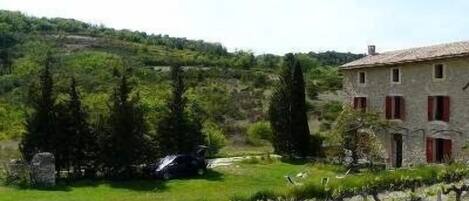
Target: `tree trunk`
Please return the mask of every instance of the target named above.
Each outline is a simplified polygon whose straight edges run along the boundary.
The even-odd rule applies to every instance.
[[[457,190],[455,190],[456,197],[456,201],[461,201],[462,193],[463,191],[459,189]]]
[[[374,200],[377,201],[381,201],[378,195],[378,192],[374,192],[371,194]]]

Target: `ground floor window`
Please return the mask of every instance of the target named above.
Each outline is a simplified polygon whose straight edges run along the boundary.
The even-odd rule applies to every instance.
[[[366,112],[367,104],[367,98],[365,97],[354,97],[353,102],[353,108],[356,109],[360,110],[364,112]]]
[[[448,161],[451,160],[452,142],[452,141],[448,139],[432,138],[428,137],[426,140],[426,154],[427,162],[430,163],[443,163]]]

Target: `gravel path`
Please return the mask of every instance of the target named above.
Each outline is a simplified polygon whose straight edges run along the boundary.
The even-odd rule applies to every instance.
[[[221,166],[227,166],[231,165],[235,162],[238,162],[251,159],[254,158],[261,158],[266,156],[241,156],[239,157],[220,158],[210,159],[207,160],[208,166],[206,167],[211,168],[213,168]],[[275,158],[280,158],[280,156],[276,155],[270,155],[270,157]]]

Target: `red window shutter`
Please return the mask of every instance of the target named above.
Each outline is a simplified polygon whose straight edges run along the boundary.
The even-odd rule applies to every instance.
[[[444,96],[446,97],[443,97],[443,112],[442,117],[443,121],[448,122],[449,122],[450,118],[450,98],[448,96]]]
[[[426,140],[426,155],[427,163],[432,163],[434,161],[433,156],[433,145],[434,139],[429,137],[427,137]]]
[[[434,98],[433,96],[429,96],[428,99],[428,121],[433,121],[434,119],[434,111],[433,113],[434,105]]]
[[[354,97],[353,100],[353,108],[356,109],[358,108],[359,100],[359,98],[358,97]]]
[[[450,140],[444,140],[443,143],[443,154],[446,160],[447,159],[451,159],[452,145],[452,141]]]
[[[385,100],[385,109],[386,119],[392,119],[392,97],[388,96],[387,96]]]
[[[367,99],[368,98],[365,97],[361,98],[361,108],[363,112],[366,112],[367,110]]]
[[[402,120],[405,120],[405,101],[404,97],[398,97],[400,100],[400,107],[399,109],[400,113],[400,117],[398,117]]]

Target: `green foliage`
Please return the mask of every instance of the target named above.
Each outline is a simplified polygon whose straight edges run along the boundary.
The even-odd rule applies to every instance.
[[[158,147],[162,155],[182,153],[191,153],[199,145],[203,142],[201,119],[194,115],[191,116],[185,111],[187,99],[184,95],[186,89],[184,83],[182,70],[180,66],[175,66],[171,68],[172,90],[172,95],[167,105],[168,109],[163,115],[157,123],[156,130],[157,135],[154,141],[158,142]]]
[[[74,78],[72,78],[68,95],[68,99],[66,102],[59,105],[59,139],[61,143],[60,150],[58,150],[55,156],[56,160],[65,161],[57,164],[64,164],[64,169],[73,168],[73,172],[76,177],[82,177],[82,170],[85,170],[88,176],[92,176],[95,174],[97,167],[98,147],[96,134],[92,131],[91,127],[87,121],[88,117],[88,114],[82,106],[81,98],[78,91],[76,82]]]
[[[143,32],[125,30],[118,30],[89,24],[72,19],[56,18],[51,19],[43,18],[39,18],[26,16],[19,12],[4,11],[0,11],[0,24],[5,30],[13,32],[32,32],[57,33],[63,32],[73,34],[84,34],[98,36],[104,36],[132,42],[155,45],[162,45],[170,48],[195,50],[209,54],[220,55],[227,55],[227,49],[218,43],[210,43],[199,40],[189,40],[185,38],[178,38],[170,37],[167,35],[150,35]]]
[[[388,122],[382,119],[380,113],[368,112],[364,112],[347,107],[344,110],[337,119],[333,130],[329,139],[331,144],[340,144],[341,146],[339,152],[341,156],[347,152],[351,152],[351,156],[353,160],[349,165],[354,168],[358,163],[358,159],[364,158],[372,161],[375,160],[381,160],[381,153],[382,149],[381,145],[377,140],[377,133],[386,131],[384,130],[389,127]]]
[[[213,156],[217,154],[222,147],[226,146],[227,142],[227,141],[222,128],[218,127],[216,123],[208,121],[206,121],[203,125],[202,134],[203,132],[205,145],[207,145],[208,146],[209,156]]]
[[[23,137],[21,142],[20,149],[24,158],[28,161],[32,159],[33,155],[39,152],[48,152],[55,153],[54,151],[56,147],[57,139],[57,129],[56,102],[53,90],[53,81],[50,69],[50,57],[46,62],[45,67],[41,74],[39,89],[36,91],[32,86],[30,93],[30,100],[32,104],[32,108],[34,109],[33,113],[28,116],[26,122],[26,132]]]
[[[319,67],[319,63],[316,58],[312,57],[311,58],[308,54],[304,54],[298,53],[294,55],[297,61],[302,68],[302,69],[304,72],[308,72]]]
[[[252,124],[248,127],[247,132],[247,141],[249,144],[258,146],[263,144],[262,140],[265,140],[271,142],[273,137],[272,128],[270,127],[270,123],[265,121],[261,121]]]
[[[128,82],[126,76],[122,76],[118,86],[114,91],[114,93],[110,101],[110,115],[108,119],[107,128],[101,136],[100,142],[102,158],[104,165],[106,175],[114,178],[125,179],[131,178],[135,173],[134,166],[142,163],[148,153],[148,143],[145,136],[147,132],[147,127],[145,121],[144,114],[140,106],[139,97],[135,96],[131,97],[132,88]]]
[[[123,67],[123,61],[119,56],[112,54],[102,52],[90,51],[85,51],[68,55],[63,58],[63,67],[60,73],[69,76],[79,77],[80,83],[83,88],[90,92],[103,91],[109,88],[109,83],[115,82],[115,72],[122,71]],[[64,85],[60,81],[59,84]]]
[[[343,53],[333,51],[328,51],[319,53],[312,52],[308,53],[309,56],[317,59],[321,66],[337,66],[356,60],[361,58],[365,56],[364,54]]]
[[[326,103],[322,106],[321,117],[320,115],[321,119],[328,121],[335,121],[342,111],[343,109],[343,105],[341,102],[337,101],[330,101]]]
[[[306,107],[305,85],[303,72],[302,67],[298,59],[296,59],[291,67],[293,67],[292,85],[291,92],[291,108],[292,116],[291,116],[293,144],[296,154],[303,156],[312,155],[316,155],[316,153],[311,153],[310,134],[308,123],[308,119],[306,113],[307,108]]]
[[[298,185],[290,189],[286,193],[283,191],[270,192],[267,194],[263,194],[262,191],[253,195],[249,198],[238,198],[238,200],[259,200],[259,195],[264,195],[261,200],[265,200],[282,198],[290,200],[321,199],[341,200],[359,195],[367,195],[378,196],[378,194],[387,191],[404,191],[409,189],[414,190],[419,187],[431,185],[442,182],[458,182],[469,176],[468,167],[462,164],[452,164],[448,166],[434,165],[418,166],[411,169],[400,169],[393,171],[386,170],[377,172],[367,172],[359,174],[355,174],[349,175],[343,178],[339,178],[332,176],[324,176],[327,182],[323,182],[315,177],[311,178],[306,178],[303,185]],[[448,173],[458,169],[455,177],[448,176]]]
[[[11,139],[19,138],[23,133],[25,131],[24,124],[24,112],[22,108],[4,102],[0,100],[0,140]]]
[[[270,102],[269,111],[270,120],[273,131],[273,143],[276,153],[291,156],[304,156],[313,155],[317,153],[311,153],[309,128],[306,113],[305,90],[305,85],[303,77],[302,69],[299,63],[295,58],[293,54],[287,54],[285,58],[285,66],[280,76],[280,83],[275,90]]]
[[[307,83],[306,90],[308,95],[312,100],[317,99],[320,93],[331,92],[335,92],[338,90],[342,89],[342,77],[339,73],[337,68],[333,67],[321,67],[319,68],[315,68],[310,70],[306,75],[307,79]]]
[[[204,85],[191,88],[186,92],[186,96],[189,101],[193,101],[200,105],[207,116],[209,118],[213,121],[218,122],[224,122],[226,117],[235,117],[239,116],[239,108],[237,108],[235,103],[235,99],[229,90],[227,86],[221,83],[210,82]],[[202,113],[197,115],[203,115]]]

